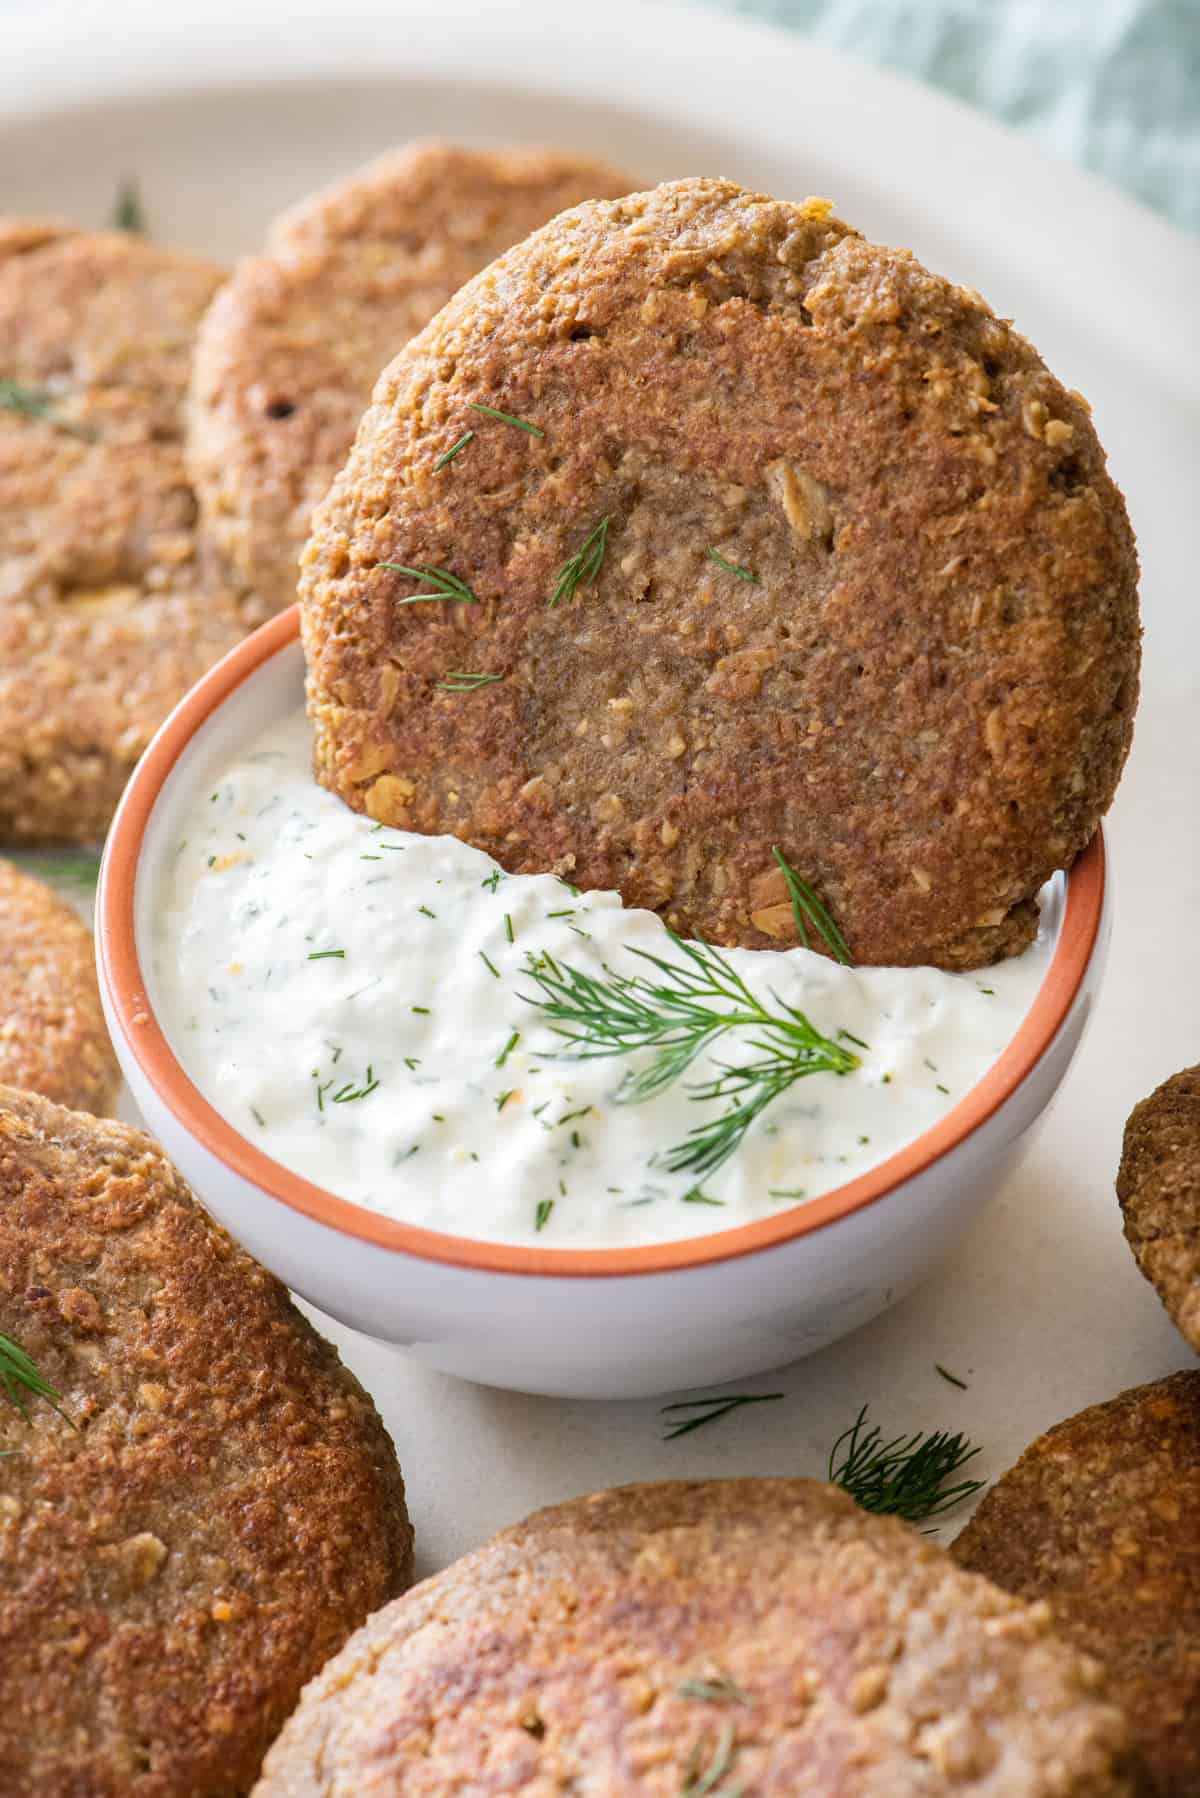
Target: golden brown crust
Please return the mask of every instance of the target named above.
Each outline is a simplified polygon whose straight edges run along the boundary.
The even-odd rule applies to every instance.
[[[1104,1666],[1110,1691],[1133,1723],[1158,1798],[1191,1798],[1200,1788],[1200,1372],[1186,1371],[1134,1389],[1079,1413],[1038,1438],[987,1495],[951,1550],[960,1563],[1023,1599],[1049,1601],[1057,1629]]]
[[[105,1114],[112,1112],[121,1080],[105,1022],[97,982],[91,934],[77,914],[47,886],[0,858],[0,1084],[24,1089],[76,1110]]]
[[[1034,927],[1032,895],[1086,844],[1111,797],[1129,744],[1139,665],[1135,546],[1085,407],[977,297],[926,272],[907,253],[869,246],[814,201],[800,207],[695,179],[563,215],[472,281],[383,374],[348,464],[315,517],[301,584],[319,777],[356,807],[398,826],[462,835],[519,872],[551,869],[658,911],[680,931],[757,948],[795,937],[774,845],[823,893],[859,961],[972,965],[1023,947]],[[607,549],[598,577],[551,607],[558,571],[607,517]],[[444,564],[473,587],[479,604],[440,601],[384,564]],[[503,676],[465,697],[437,687],[448,668]],[[477,401],[537,423],[544,437],[479,419]],[[476,439],[440,472],[436,461],[469,424]],[[711,551],[755,577],[745,580],[711,560]]]
[[[1141,1271],[1157,1290],[1164,1305],[1191,1347],[1200,1353],[1200,1066],[1176,1073],[1136,1107],[1127,1122],[1116,1188],[1124,1220],[1124,1231]]]
[[[153,247],[129,234],[91,235],[45,230],[40,240],[9,225],[14,252],[0,255],[0,376],[45,405],[38,417],[0,406],[0,839],[92,841],[102,836],[130,771],[159,723],[191,684],[243,636],[256,614],[195,533],[196,506],[181,459],[181,412],[195,326],[222,274],[217,267]]]
[[[945,1555],[899,1521],[867,1517],[838,1489],[798,1480],[735,1480],[633,1486],[539,1512],[374,1616],[310,1687],[268,1757],[255,1798],[444,1798],[465,1792],[592,1793],[610,1798],[668,1798],[690,1789],[777,1798],[907,1798],[969,1792],[975,1798],[1131,1793],[1125,1720],[1095,1694],[1094,1668],[1050,1636],[1044,1614],[1013,1603],[985,1582],[962,1577]],[[710,1767],[724,1730],[731,1730],[725,1777],[688,1786],[688,1766]],[[731,1681],[737,1694],[726,1703],[679,1691],[690,1680]]]
[[[623,194],[632,183],[609,165],[548,148],[484,152],[444,143],[417,143],[384,157],[295,207],[275,224],[265,254],[242,263],[215,301],[197,340],[187,454],[207,525],[241,577],[279,609],[292,603],[311,513],[344,461],[378,372],[462,284],[497,255],[558,212],[588,197]]]
[[[138,1132],[0,1090],[0,1329],[20,1341],[59,1391],[74,1430],[39,1403],[25,1421],[0,1401],[0,1469],[0,1790],[58,1798],[237,1798],[253,1781],[263,1752],[306,1681],[373,1608],[403,1589],[411,1573],[411,1537],[394,1450],[368,1397],[291,1304],[284,1289],[214,1226],[153,1142]]]

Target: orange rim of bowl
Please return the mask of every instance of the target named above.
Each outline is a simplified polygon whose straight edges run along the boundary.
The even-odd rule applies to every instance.
[[[136,885],[145,832],[164,784],[191,740],[224,702],[263,666],[300,636],[297,606],[268,622],[229,653],[185,696],[154,737],[126,789],[106,845],[97,902],[98,957],[102,980],[126,1046],[150,1087],[179,1123],[226,1168],[295,1211],[366,1244],[457,1267],[522,1275],[616,1276],[698,1268],[764,1250],[822,1229],[875,1203],[949,1153],[990,1118],[1031,1073],[1065,1021],[1080,988],[1099,932],[1105,887],[1105,851],[1100,830],[1071,868],[1061,931],[1049,966],[1029,1011],[1001,1057],[937,1124],[857,1179],[766,1220],[665,1243],[610,1249],[553,1249],[480,1241],[389,1219],[312,1184],[256,1148],[210,1105],[179,1063],[151,1006],[138,952],[135,924]]]

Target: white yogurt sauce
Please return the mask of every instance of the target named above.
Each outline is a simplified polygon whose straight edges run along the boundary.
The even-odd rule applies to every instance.
[[[1020,958],[980,972],[843,967],[805,950],[722,952],[754,996],[777,1012],[779,999],[804,1012],[825,1037],[853,1046],[861,1064],[854,1072],[808,1074],[770,1102],[727,1162],[705,1178],[664,1171],[664,1153],[728,1109],[728,1100],[695,1099],[694,1085],[759,1057],[755,1029],[726,1032],[669,1088],[641,1103],[614,1102],[624,1071],[647,1066],[651,1052],[582,1061],[570,1058],[540,1009],[520,996],[541,996],[526,969],[531,954],[592,975],[650,973],[632,949],[684,959],[653,913],[625,909],[615,892],[574,893],[555,876],[506,876],[488,856],[449,837],[427,837],[374,826],[312,781],[309,725],[300,711],[266,732],[191,808],[158,896],[152,964],[160,1011],[174,1049],[200,1090],[229,1122],[274,1159],[325,1189],[390,1217],[473,1238],[543,1246],[602,1247],[669,1241],[755,1221],[849,1181],[927,1129],[960,1100],[1005,1047],[1028,1009],[1050,958],[1048,931]]]

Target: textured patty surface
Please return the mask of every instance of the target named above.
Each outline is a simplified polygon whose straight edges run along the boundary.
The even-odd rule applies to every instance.
[[[299,205],[274,225],[265,254],[243,262],[215,301],[198,339],[190,417],[189,459],[207,524],[244,579],[279,609],[295,601],[298,557],[308,533],[311,512],[342,465],[379,371],[464,283],[497,255],[556,214],[586,198],[624,194],[632,183],[610,166],[554,149],[479,151],[442,143],[420,143],[386,156]]]
[[[1130,1718],[1160,1798],[1194,1798],[1200,1790],[1200,1372],[1187,1371],[1126,1392],[1061,1423],[1036,1440],[987,1495],[951,1550],[960,1563],[1023,1599],[1049,1601],[1056,1629],[1104,1665],[1108,1689]]]
[[[99,995],[91,933],[76,913],[47,886],[0,858],[0,1085],[22,1088],[77,1110],[103,1114],[113,1110],[121,1075],[110,1042]]]
[[[1095,1694],[1095,1668],[1050,1636],[1044,1614],[1016,1605],[985,1582],[963,1577],[946,1556],[900,1522],[867,1517],[841,1491],[809,1481],[737,1480],[640,1486],[598,1494],[536,1514],[374,1616],[309,1688],[269,1756],[255,1798],[441,1798],[467,1793],[576,1794],[593,1798],[741,1792],[748,1798],[904,1798],[913,1794],[1110,1794],[1131,1792],[1125,1720]]]
[[[823,894],[859,961],[972,965],[1024,947],[1035,925],[1032,895],[1085,845],[1111,798],[1129,743],[1140,668],[1135,545],[1083,401],[1063,390],[1030,346],[973,295],[927,272],[908,253],[871,246],[829,215],[827,203],[785,204],[713,180],[691,180],[564,214],[473,280],[383,373],[345,469],[315,516],[301,584],[319,777],[353,805],[392,825],[462,835],[517,871],[560,871],[582,887],[614,887],[685,932],[755,948],[796,938],[775,846]],[[476,598],[437,599],[431,578],[385,567],[447,568]],[[438,686],[449,670],[497,677],[465,694]],[[480,402],[534,424],[542,436],[479,415]],[[437,464],[467,427],[477,435],[450,464]]]
[[[374,1608],[402,1590],[411,1572],[411,1537],[395,1453],[370,1400],[291,1304],[283,1288],[212,1224],[169,1163],[145,1135],[0,1089],[0,1330],[20,1342],[59,1392],[71,1427],[40,1401],[30,1405],[27,1422],[0,1397],[0,1772],[0,1792],[51,1798],[235,1798],[252,1784],[263,1753],[308,1679]]]
[[[1134,1109],[1126,1125],[1117,1187],[1126,1237],[1142,1272],[1158,1291],[1164,1305],[1190,1345],[1200,1354],[1200,1068],[1189,1068],[1172,1076]]]
[[[243,635],[253,611],[196,534],[196,506],[182,459],[182,410],[195,328],[223,274],[206,262],[167,252],[127,234],[85,235],[47,224],[0,221],[0,840],[61,839],[86,842],[102,836],[129,773],[157,726],[190,685]]]

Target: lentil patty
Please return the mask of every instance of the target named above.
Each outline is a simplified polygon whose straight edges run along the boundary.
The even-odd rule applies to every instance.
[[[458,1793],[595,1794],[597,1798],[743,1792],[750,1798],[926,1798],[953,1793],[1014,1798],[1132,1793],[1125,1720],[1096,1694],[1096,1668],[1050,1635],[1044,1612],[1017,1605],[986,1582],[961,1575],[945,1554],[899,1521],[867,1516],[843,1492],[807,1480],[735,1480],[638,1486],[599,1494],[535,1514],[374,1616],[309,1688],[267,1759],[255,1798],[445,1798]]]
[[[1172,1076],[1134,1109],[1126,1125],[1117,1188],[1126,1237],[1142,1272],[1157,1290],[1168,1312],[1192,1348],[1200,1354],[1200,1068],[1189,1068]]]
[[[295,602],[300,552],[307,537],[311,513],[343,463],[379,371],[462,284],[493,258],[558,212],[588,197],[621,194],[632,184],[608,165],[549,148],[483,152],[445,143],[419,143],[390,154],[306,200],[275,223],[264,255],[243,261],[215,301],[198,337],[190,415],[189,460],[207,525],[241,576],[278,610]]]
[[[264,1751],[309,1678],[371,1610],[403,1589],[411,1573],[411,1537],[394,1450],[369,1399],[272,1278],[216,1228],[149,1137],[0,1088],[0,1329],[20,1343],[60,1393],[67,1423],[39,1400],[26,1419],[0,1399],[0,1752],[0,1791],[55,1798],[236,1798],[252,1784]]]
[[[796,206],[701,178],[566,213],[494,263],[457,295],[381,376],[349,461],[315,518],[301,585],[318,777],[355,807],[398,827],[461,835],[516,872],[552,870],[659,912],[677,931],[754,948],[796,937],[776,848],[823,895],[860,962],[972,966],[1021,949],[1035,930],[1034,894],[1086,845],[1111,798],[1129,745],[1140,658],[1134,540],[1083,401],[1057,383],[1030,346],[973,294],[927,272],[906,252],[871,246],[814,200]],[[436,598],[430,567],[448,569],[478,601]],[[498,677],[466,694],[438,686],[449,670]],[[540,434],[479,414],[480,403],[526,421]],[[438,464],[467,427],[476,437],[449,464]]]
[[[121,1076],[106,1027],[99,993],[91,933],[75,911],[47,886],[0,858],[0,1084],[25,1089],[77,1110],[106,1114],[114,1108]]]
[[[154,730],[190,685],[244,634],[253,610],[196,535],[196,507],[181,457],[182,406],[195,328],[223,274],[209,263],[165,251],[129,234],[94,235],[0,220],[0,823],[0,839],[93,841],[103,835],[127,778]]]
[[[1151,1789],[1161,1798],[1193,1798],[1200,1789],[1200,1372],[1186,1371],[1128,1391],[1060,1423],[1035,1441],[987,1495],[951,1550],[958,1562],[1025,1600],[1048,1600],[1057,1630],[1104,1666],[1109,1690],[1128,1714],[1153,1777]]]

